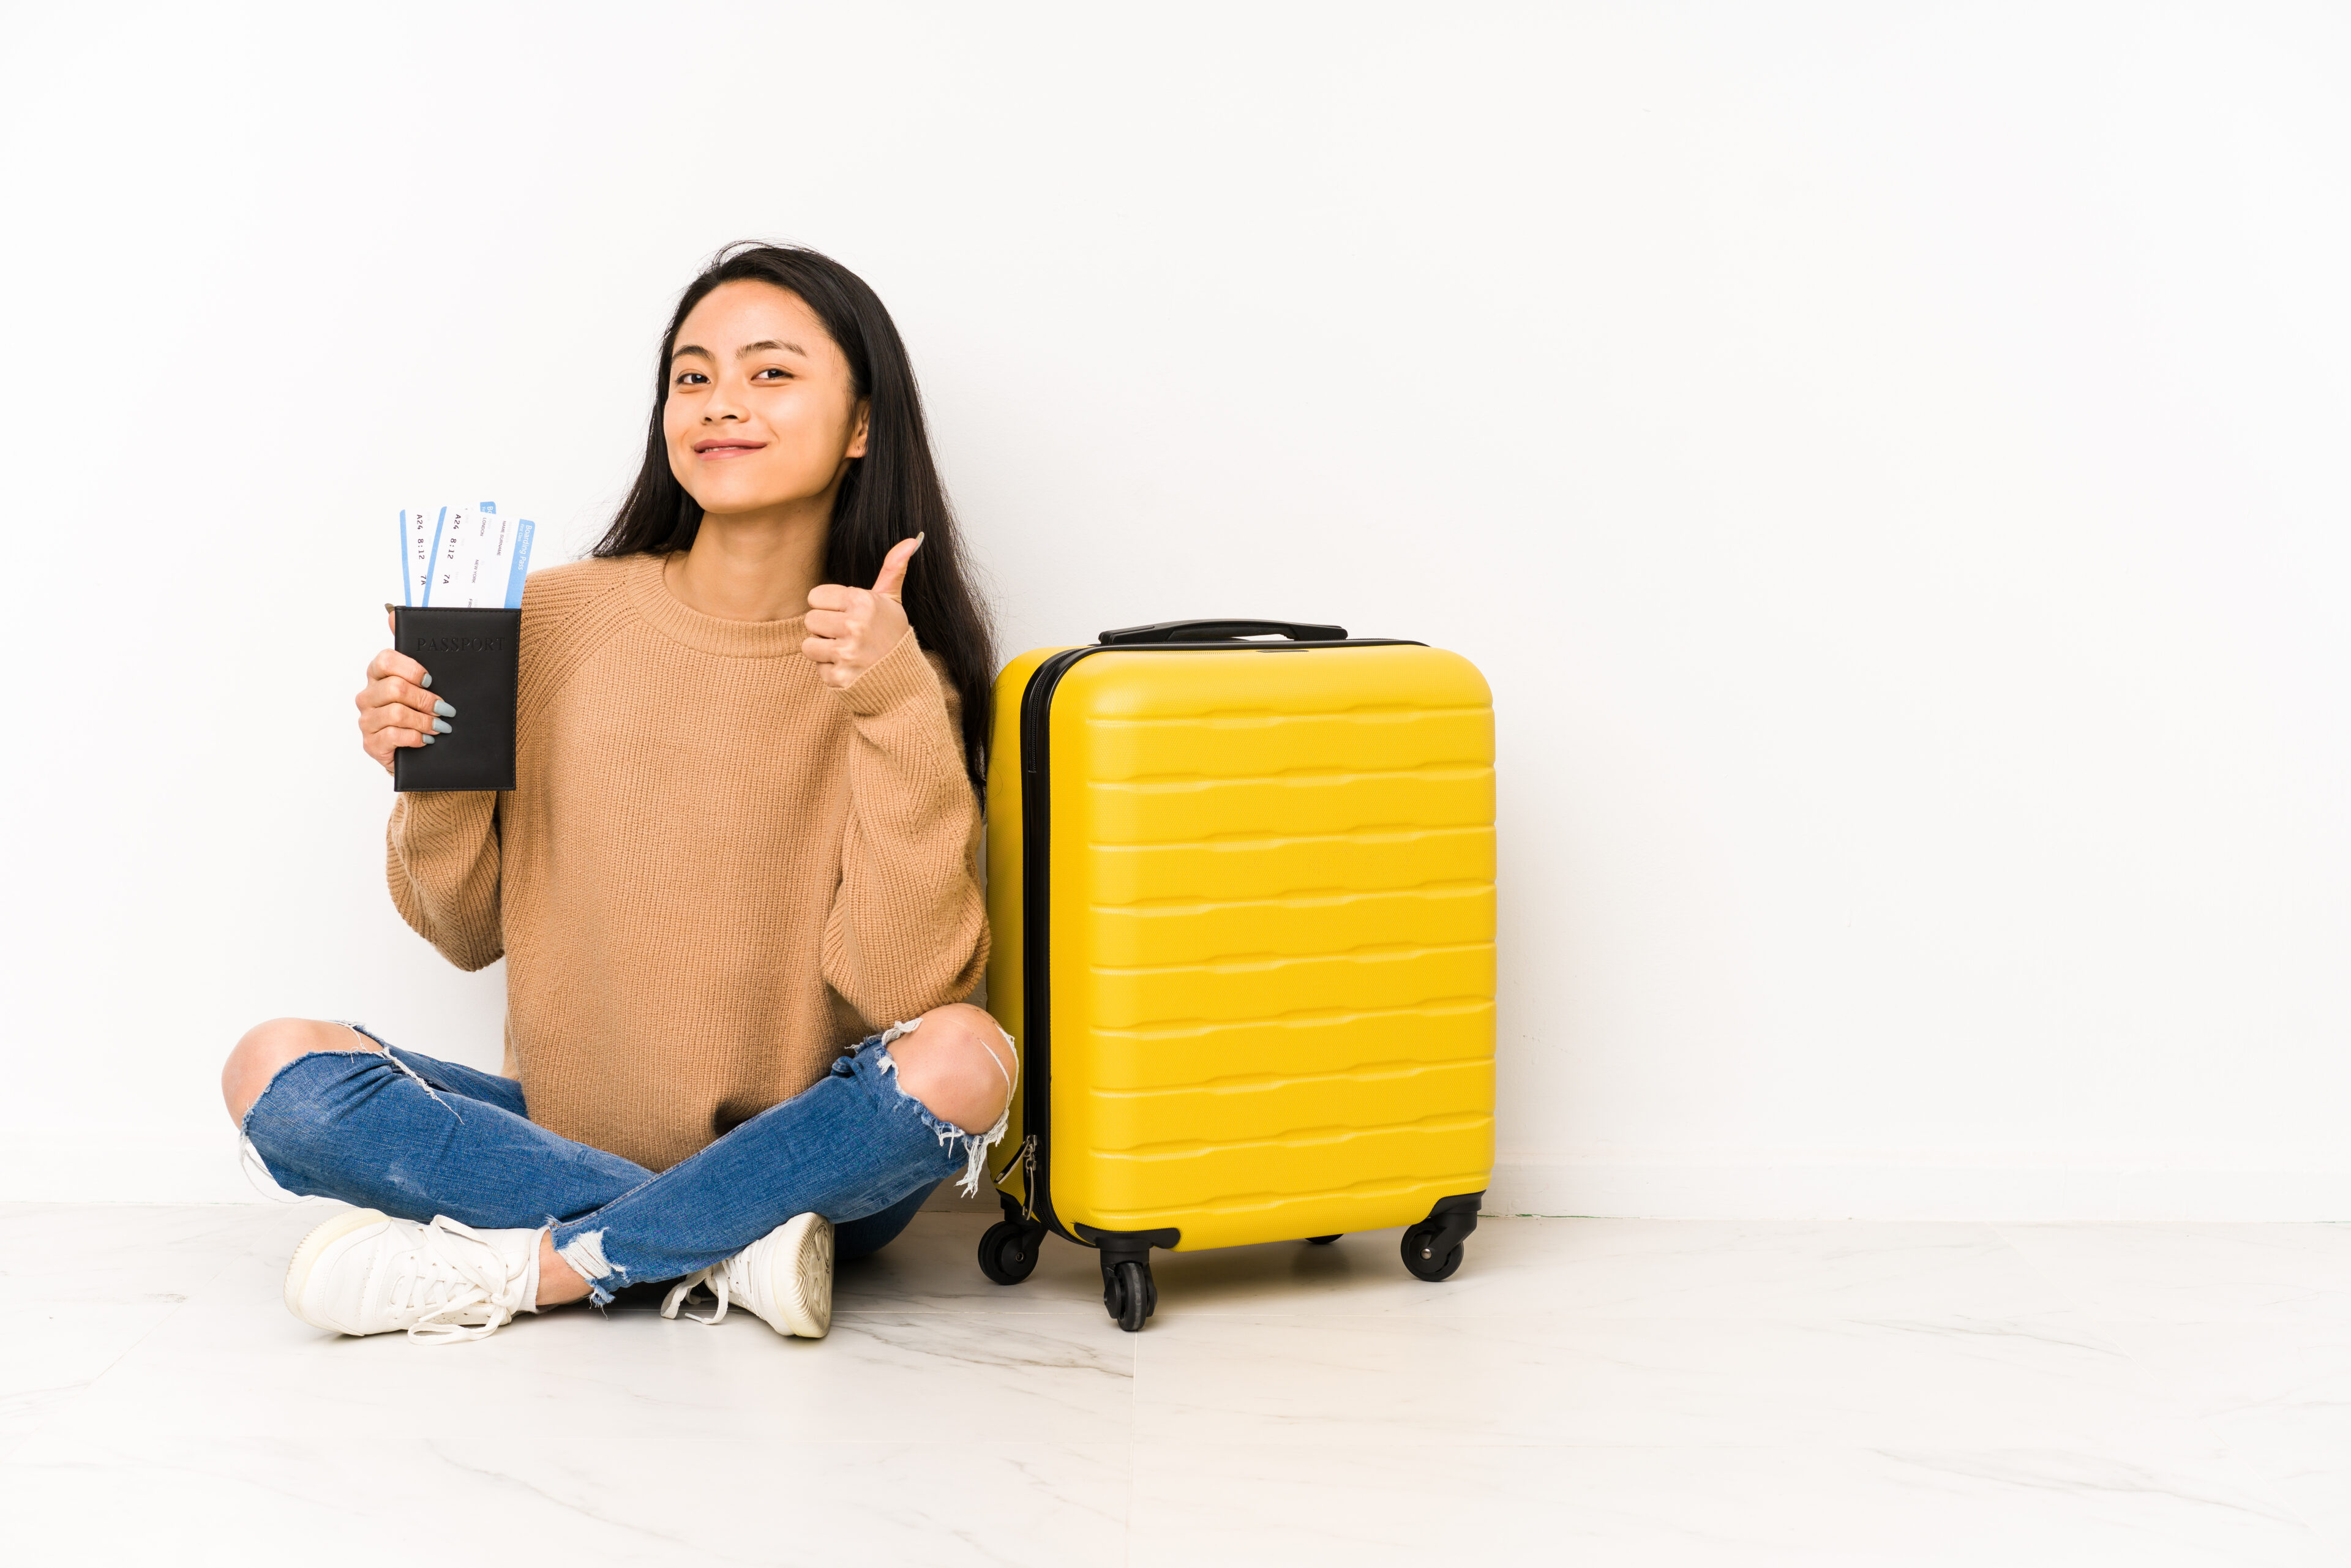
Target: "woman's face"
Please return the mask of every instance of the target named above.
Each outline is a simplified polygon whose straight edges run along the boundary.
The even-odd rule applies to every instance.
[[[696,304],[681,325],[672,355],[663,423],[674,476],[707,514],[739,514],[805,503],[829,495],[851,460],[866,453],[866,406],[856,398],[848,361],[815,315],[797,295],[766,282],[737,280],[720,285]]]

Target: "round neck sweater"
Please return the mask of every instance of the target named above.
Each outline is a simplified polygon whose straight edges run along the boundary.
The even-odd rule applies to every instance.
[[[846,689],[827,687],[800,651],[804,621],[733,622],[697,613],[666,589],[658,555],[582,561],[531,575],[523,602],[514,790],[397,795],[388,828],[387,876],[394,904],[411,925],[464,970],[507,959],[506,1072],[518,1079],[533,1122],[660,1171],[817,1081],[848,1041],[972,993],[985,967],[989,934],[977,872],[980,814],[963,766],[955,691],[911,632]]]

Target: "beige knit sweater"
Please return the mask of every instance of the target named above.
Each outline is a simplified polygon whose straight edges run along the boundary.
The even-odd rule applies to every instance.
[[[826,687],[800,652],[803,622],[735,622],[698,614],[668,593],[659,557],[641,555],[554,568],[528,579],[522,616],[515,790],[398,795],[388,828],[388,883],[408,923],[464,970],[507,958],[507,1062],[537,1124],[659,1171],[817,1081],[847,1041],[972,992],[985,965],[988,930],[976,868],[980,818],[962,765],[955,693],[911,633],[844,691]]]

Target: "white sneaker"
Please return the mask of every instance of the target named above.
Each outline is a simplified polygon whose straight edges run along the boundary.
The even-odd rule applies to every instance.
[[[698,1286],[706,1287],[716,1299],[716,1312],[707,1319],[686,1313],[696,1322],[714,1324],[724,1319],[731,1301],[738,1301],[780,1334],[820,1340],[828,1333],[831,1322],[834,1227],[816,1213],[800,1214],[737,1254],[676,1282],[665,1297],[661,1315],[674,1319],[690,1292]]]
[[[313,1229],[298,1247],[287,1270],[284,1301],[293,1315],[316,1327],[355,1336],[404,1330],[413,1337],[432,1342],[486,1338],[520,1312],[536,1312],[539,1231],[532,1229],[476,1230],[442,1216],[426,1226],[390,1218],[378,1210],[361,1209],[338,1215]]]

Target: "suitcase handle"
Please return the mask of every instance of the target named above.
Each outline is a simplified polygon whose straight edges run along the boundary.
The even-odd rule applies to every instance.
[[[1342,626],[1259,620],[1186,620],[1109,630],[1098,634],[1100,645],[1126,645],[1229,640],[1256,635],[1278,634],[1298,642],[1347,641],[1348,631]]]

